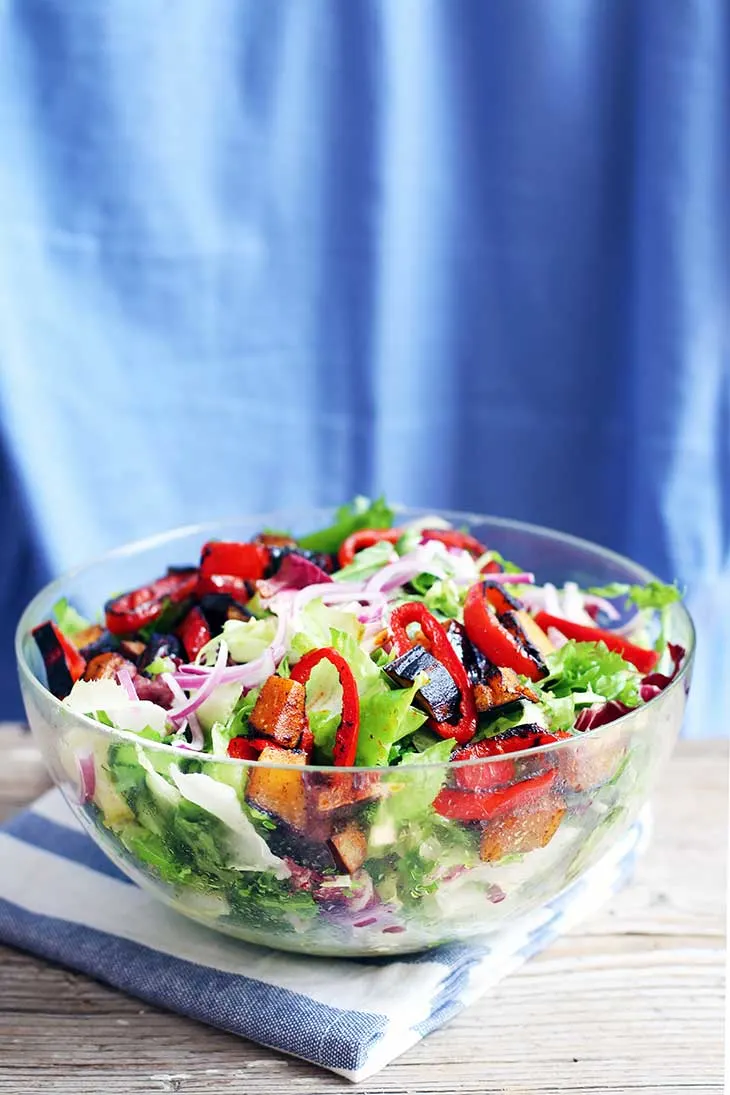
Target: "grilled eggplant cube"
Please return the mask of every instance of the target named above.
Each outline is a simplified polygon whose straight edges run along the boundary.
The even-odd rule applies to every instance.
[[[294,748],[298,745],[307,726],[305,707],[306,701],[306,691],[302,683],[273,675],[265,681],[249,719],[249,730],[252,737],[269,737],[280,747],[290,749]]]
[[[416,702],[437,723],[453,721],[459,718],[461,696],[458,687],[444,666],[439,662],[420,644],[416,644],[394,661],[384,666],[384,672],[397,684],[402,687],[411,687],[422,672],[428,677],[426,683],[421,686],[416,695]]]
[[[306,754],[302,751],[281,748],[273,745],[263,749],[259,757],[260,762],[283,766],[278,768],[252,768],[249,775],[245,794],[245,798],[249,805],[288,825],[299,832],[305,832],[307,820],[306,791],[302,773],[296,770],[306,764]]]

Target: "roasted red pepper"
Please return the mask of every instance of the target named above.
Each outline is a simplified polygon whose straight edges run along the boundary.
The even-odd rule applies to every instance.
[[[240,736],[232,738],[229,742],[227,750],[228,756],[232,758],[248,760],[257,760],[259,751],[256,749],[251,741],[244,737]]]
[[[440,815],[449,819],[465,822],[478,821],[487,821],[524,808],[533,806],[551,787],[556,777],[556,771],[551,769],[543,773],[505,788],[485,792],[461,790],[445,788],[440,791],[433,803],[435,809]]]
[[[290,677],[305,686],[315,666],[324,660],[329,661],[337,670],[342,688],[342,710],[333,748],[333,762],[335,766],[350,767],[354,765],[357,751],[360,715],[360,707],[356,681],[346,660],[332,648],[322,648],[308,653],[293,667]]]
[[[340,569],[352,563],[356,554],[363,549],[384,541],[395,544],[402,535],[402,530],[396,528],[386,529],[378,529],[365,528],[356,531],[346,538],[340,547],[338,554],[338,561]]]
[[[166,603],[179,604],[195,594],[198,581],[198,570],[190,569],[169,574],[146,586],[124,594],[108,602],[105,607],[107,629],[115,635],[131,634],[155,620],[163,610]]]
[[[462,761],[491,758],[552,743],[558,740],[558,736],[535,726],[524,726],[466,746],[453,752],[451,756],[451,761]],[[455,780],[460,787],[471,790],[485,790],[513,781],[516,771],[516,761],[499,761],[492,764],[476,764],[454,770]]]
[[[464,607],[464,625],[470,641],[497,666],[510,668],[534,681],[545,675],[545,667],[526,650],[515,630],[509,630],[499,619],[497,614],[504,595],[503,591],[495,590],[489,581],[472,586],[467,595]]]
[[[200,579],[198,585],[198,595],[202,596],[208,593],[227,593],[240,602],[245,602],[250,597],[247,583],[256,581],[264,577],[270,562],[271,554],[268,546],[258,543],[243,543],[223,541],[210,541],[204,545],[201,552],[200,571]]]
[[[189,660],[193,661],[201,650],[212,637],[206,620],[200,608],[195,605],[186,615],[177,630],[177,634],[181,641]]]
[[[474,736],[477,726],[477,717],[472,689],[464,667],[452,645],[443,626],[428,610],[423,603],[414,601],[399,606],[391,613],[390,626],[396,652],[400,655],[413,646],[415,641],[408,636],[407,626],[416,622],[429,643],[432,656],[444,667],[458,688],[461,696],[460,708],[461,716],[457,723],[431,721],[431,727],[444,738],[453,737],[460,744],[464,744]]]
[[[422,541],[437,541],[448,547],[453,547],[468,551],[477,559],[487,551],[486,547],[474,537],[467,533],[449,529],[424,529],[421,533]]]
[[[32,634],[41,654],[46,670],[48,689],[59,698],[65,698],[71,690],[74,683],[83,676],[86,666],[86,660],[53,621],[46,621],[32,629]]]
[[[624,659],[632,664],[644,675],[650,673],[655,667],[659,659],[659,654],[655,651],[637,646],[621,636],[609,631],[572,622],[541,611],[536,614],[535,619],[539,626],[545,631],[552,627],[558,630],[568,639],[584,642],[603,642],[608,649],[621,655]]]

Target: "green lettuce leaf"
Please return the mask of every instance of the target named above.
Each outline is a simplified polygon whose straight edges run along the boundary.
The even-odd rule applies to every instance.
[[[411,706],[419,685],[415,685],[409,689],[387,689],[371,693],[361,698],[360,715],[360,727],[356,763],[361,766],[384,766],[388,764],[390,750],[393,744],[418,729],[425,722],[427,715]]]
[[[603,643],[581,642],[571,640],[557,650],[547,655],[546,659],[549,675],[539,682],[539,689],[543,694],[546,690],[558,697],[565,697],[575,693],[590,693],[605,700],[618,700],[631,706],[639,702],[638,684],[640,676],[634,666],[623,659],[618,653],[609,651]]]
[[[57,601],[53,607],[53,613],[57,625],[60,631],[68,638],[72,638],[80,632],[92,626],[91,622],[82,616],[71,606],[66,598],[62,598]]]
[[[325,606],[319,598],[306,604],[299,614],[298,623],[299,630],[290,641],[289,651],[297,660],[310,651],[333,645],[332,636],[334,632],[341,632],[350,636],[354,641],[355,646],[359,651],[359,642],[363,629],[355,612],[348,612],[338,608]]]
[[[229,652],[234,661],[238,663],[246,663],[256,660],[271,643],[277,630],[278,623],[276,617],[270,615],[266,619],[228,620],[224,623],[223,636],[228,646]],[[207,652],[208,646],[215,644],[216,650],[218,645],[217,637],[200,652]]]
[[[414,751],[403,756],[400,764],[393,770],[394,775],[388,778],[392,793],[380,803],[376,824],[381,823],[386,819],[397,826],[401,822],[414,821],[426,814],[444,782],[447,773],[445,768],[428,766],[446,765],[456,744],[455,738],[440,740],[421,752]],[[403,776],[402,783],[399,776],[402,772]]]
[[[444,617],[456,619],[460,618],[464,601],[468,590],[466,586],[460,589],[452,579],[436,579],[424,595],[423,600],[427,608],[431,611],[439,614]]]
[[[336,511],[335,520],[331,526],[299,538],[298,544],[305,549],[332,554],[336,553],[343,541],[354,532],[363,528],[392,528],[394,514],[382,497],[372,501],[365,497],[359,495],[352,502],[342,506]]]
[[[335,581],[361,581],[373,575],[393,560],[394,546],[386,541],[381,541],[358,552],[355,556],[353,562],[335,573],[333,577]]]

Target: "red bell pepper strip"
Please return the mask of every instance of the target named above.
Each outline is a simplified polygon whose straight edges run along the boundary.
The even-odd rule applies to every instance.
[[[147,586],[124,594],[108,602],[105,607],[107,629],[115,635],[131,634],[153,621],[162,611],[168,602],[175,604],[183,602],[196,593],[198,578],[198,570],[191,570],[168,574]]]
[[[533,805],[546,792],[550,789],[556,777],[556,769],[551,769],[543,773],[505,788],[485,792],[460,790],[445,788],[440,791],[433,803],[435,809],[440,815],[449,819],[466,822],[477,821],[488,821]]]
[[[332,648],[322,648],[307,653],[293,668],[290,677],[305,686],[315,666],[324,660],[329,661],[337,670],[342,688],[342,707],[340,723],[337,730],[333,750],[333,762],[335,766],[350,767],[354,765],[357,751],[360,715],[360,707],[356,681],[346,660]]]
[[[454,751],[451,756],[451,761],[463,761],[502,756],[511,753],[533,748],[555,742],[560,736],[544,730],[536,729],[524,734],[508,732],[491,738],[487,738]],[[492,764],[475,764],[454,770],[455,780],[460,787],[471,790],[486,790],[504,783],[509,783],[514,779],[516,771],[516,761],[499,761]]]
[[[391,613],[390,626],[396,651],[399,656],[413,646],[415,642],[408,635],[406,628],[409,624],[417,623],[430,644],[430,653],[446,669],[459,690],[461,697],[460,709],[461,717],[457,723],[431,721],[432,728],[444,738],[454,737],[458,744],[464,744],[474,736],[477,726],[477,716],[473,693],[466,671],[451,643],[443,626],[421,602],[413,601],[399,606]]]
[[[402,530],[396,528],[384,529],[376,529],[366,528],[355,531],[343,541],[338,553],[338,562],[341,569],[353,562],[355,555],[362,550],[384,541],[394,544],[399,540],[402,534]]]
[[[230,739],[227,749],[228,756],[236,759],[251,760],[257,760],[260,751],[254,746],[253,741],[241,736]]]
[[[198,597],[202,597],[208,594],[225,594],[231,597],[240,604],[245,604],[250,598],[252,590],[251,583],[240,577],[229,575],[199,575],[196,592]]]
[[[424,542],[431,541],[437,541],[448,547],[453,547],[468,551],[477,559],[487,551],[486,547],[474,537],[464,532],[449,529],[445,530],[439,529],[424,529],[421,533],[421,537]]]
[[[497,666],[510,668],[535,682],[545,675],[546,670],[525,650],[518,637],[501,623],[491,599],[497,599],[497,595],[489,587],[489,582],[475,584],[468,592],[464,607],[464,625],[470,641]]]
[[[212,637],[206,620],[200,608],[195,605],[186,615],[176,631],[182,643],[189,660],[193,661],[204,646]]]
[[[268,546],[258,543],[244,543],[224,541],[210,541],[204,545],[201,551],[200,568],[200,577],[197,590],[199,597],[209,593],[227,593],[240,602],[248,600],[250,595],[247,583],[256,581],[264,577],[270,564],[271,554]]]
[[[535,617],[536,621],[542,629],[555,628],[568,639],[585,642],[603,642],[608,649],[621,655],[624,659],[632,664],[644,675],[650,673],[655,667],[659,659],[658,652],[635,645],[623,637],[610,631],[568,621],[540,610]]]

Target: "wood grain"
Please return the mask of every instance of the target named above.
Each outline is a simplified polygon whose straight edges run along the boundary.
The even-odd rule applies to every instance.
[[[727,746],[715,743],[681,743],[656,796],[656,826],[652,846],[641,863],[634,882],[599,915],[534,959],[489,995],[357,1090],[370,1095],[543,1095],[615,1093],[717,1095],[722,1089],[723,975],[725,939],[725,851],[727,839]],[[147,1006],[81,976],[5,948],[0,948],[0,1092],[12,1095],[49,1091],[71,1095],[136,1095],[143,1092],[226,1093],[232,1095],[308,1095],[353,1089],[346,1081],[237,1038]],[[0,817],[17,809],[46,785],[45,773],[27,738],[17,729],[0,730]]]

